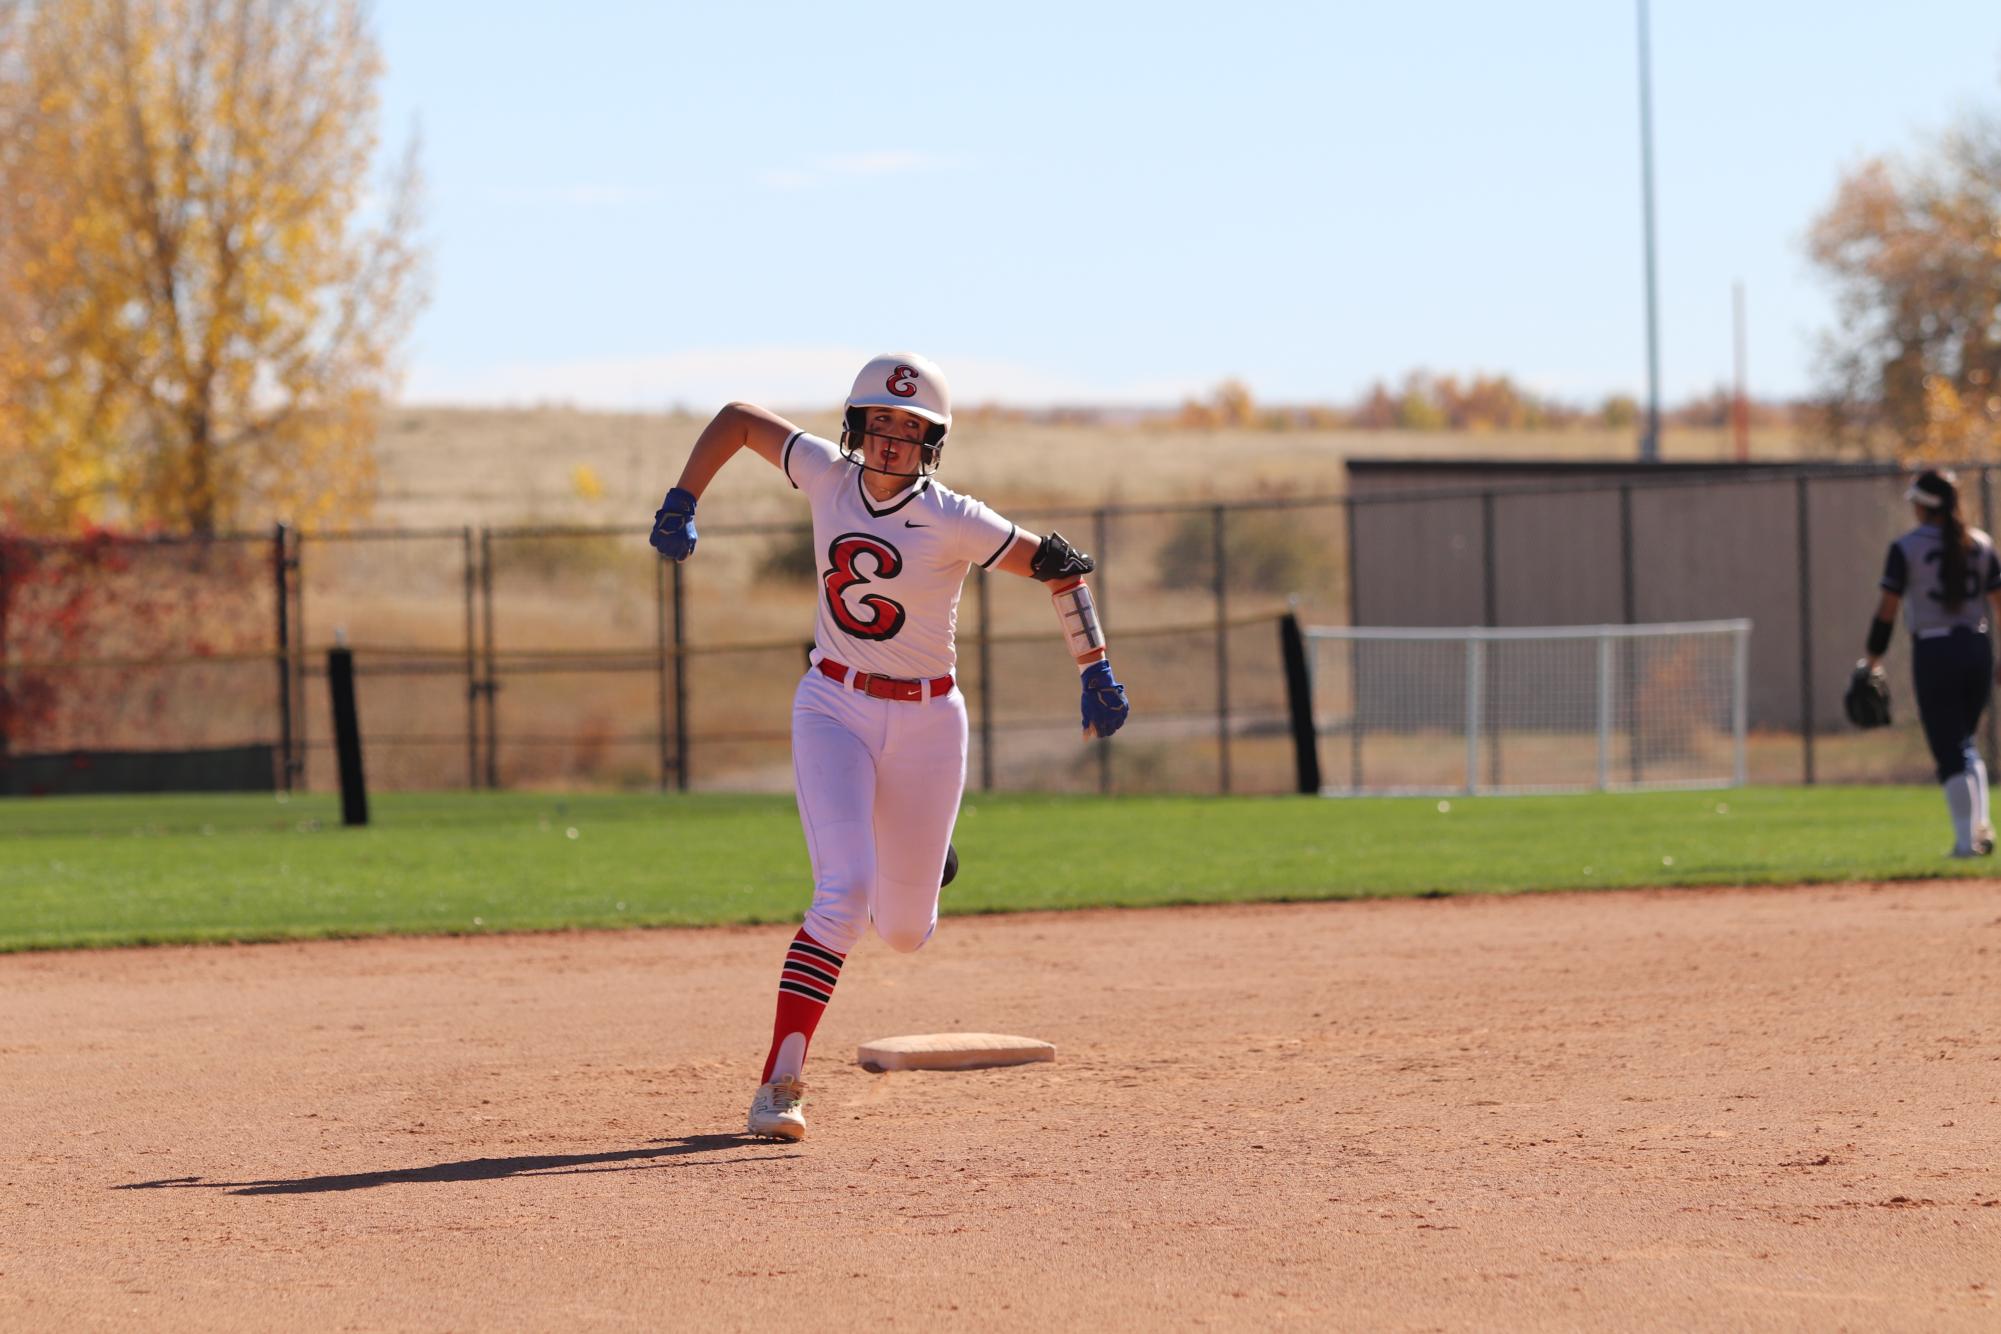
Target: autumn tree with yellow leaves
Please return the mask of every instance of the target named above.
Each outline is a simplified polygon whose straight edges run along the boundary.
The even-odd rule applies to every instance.
[[[2001,120],[1973,115],[1942,136],[1923,160],[1911,163],[1873,159],[1847,174],[1809,235],[1809,253],[1838,286],[1838,326],[1822,340],[1827,381],[1820,422],[1834,444],[1864,454],[1894,453],[1902,462],[2001,457]]]
[[[0,501],[15,528],[56,533],[107,519],[201,535],[282,518],[307,526],[341,521],[366,507],[373,483],[372,445],[380,406],[395,382],[395,354],[421,299],[414,151],[379,201],[369,194],[381,60],[357,0],[0,0],[0,273]]]

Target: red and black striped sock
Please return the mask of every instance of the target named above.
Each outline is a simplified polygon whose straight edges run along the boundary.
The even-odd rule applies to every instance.
[[[788,1038],[797,1034],[800,1038],[795,1059],[802,1068],[807,1047],[837,983],[845,955],[829,949],[813,939],[802,926],[791,943],[781,973],[772,1041],[761,1082],[769,1082]],[[787,1072],[797,1075],[797,1068]]]

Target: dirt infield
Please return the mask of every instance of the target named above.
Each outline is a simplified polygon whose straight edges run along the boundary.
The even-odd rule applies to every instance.
[[[0,1328],[1108,1327],[1994,1329],[2001,1303],[2001,885],[1965,883],[1766,891],[1697,891],[953,919],[919,956],[865,944],[851,960],[809,1066],[811,1138],[797,1147],[736,1137],[763,1049],[786,929],[675,931],[29,955],[0,957]],[[1058,1043],[1058,1063],[970,1073],[868,1075],[852,1063],[860,1039],[950,1027],[1029,1033]]]

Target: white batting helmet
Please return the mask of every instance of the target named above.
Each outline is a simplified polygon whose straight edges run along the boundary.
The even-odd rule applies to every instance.
[[[864,432],[867,408],[886,407],[907,411],[931,424],[923,440],[926,472],[936,468],[944,441],[952,423],[949,386],[941,370],[931,360],[915,353],[891,353],[874,357],[857,374],[844,408],[843,452],[851,450]]]

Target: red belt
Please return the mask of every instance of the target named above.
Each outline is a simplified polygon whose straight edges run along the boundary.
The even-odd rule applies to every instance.
[[[923,698],[927,690],[933,698],[946,694],[953,688],[954,679],[950,674],[927,680],[897,678],[857,671],[830,659],[822,658],[817,663],[818,671],[838,682],[851,682],[853,688],[876,698],[915,702]]]

